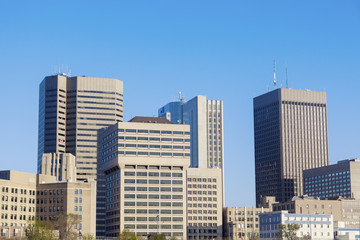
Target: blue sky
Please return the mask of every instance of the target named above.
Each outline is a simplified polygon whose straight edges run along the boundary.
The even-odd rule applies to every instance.
[[[285,86],[285,66],[288,65],[289,88],[326,91],[328,99],[328,126],[330,162],[360,156],[359,98],[360,80],[360,1],[174,1],[1,1],[0,6],[0,98],[1,104],[0,133],[1,169],[10,169],[31,172],[36,172],[38,106],[38,85],[46,75],[50,75],[55,65],[69,65],[72,75],[119,78],[124,81],[124,107],[125,121],[136,115],[156,115],[159,107],[176,98],[180,90],[188,100],[196,95],[206,95],[210,99],[224,100],[226,206],[253,206],[255,197],[252,98],[272,88],[273,60],[277,60],[278,86]]]

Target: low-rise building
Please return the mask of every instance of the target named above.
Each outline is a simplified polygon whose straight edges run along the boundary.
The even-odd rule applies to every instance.
[[[38,178],[49,178],[46,180],[51,180],[55,181],[55,178],[36,174],[13,171],[0,171],[0,179],[1,193],[0,206],[1,204],[0,213],[0,232],[1,236],[9,238],[20,237],[25,236],[25,229],[29,221],[35,219],[36,207],[36,189]]]
[[[296,237],[305,237],[309,236],[312,240],[330,240],[334,239],[333,230],[333,220],[332,215],[326,214],[296,214],[288,213],[288,211],[277,211],[273,212],[268,212],[260,214],[260,239],[268,240],[272,240],[278,237],[279,230],[279,224],[298,224],[300,228],[296,232]]]
[[[293,197],[292,199],[286,202],[273,204],[273,211],[279,211],[286,210],[290,213],[303,214],[329,214],[333,215],[333,221],[342,221],[342,202],[337,200],[322,200],[316,197],[310,197],[305,195],[303,196]]]
[[[0,230],[1,236],[8,238],[21,237],[25,237],[25,230],[28,225],[30,220],[34,220],[38,216],[40,220],[51,221],[61,214],[76,214],[80,219],[80,224],[75,227],[83,234],[90,234],[95,235],[95,231],[96,225],[95,221],[96,205],[96,184],[94,181],[88,182],[57,182],[56,177],[47,175],[21,172],[8,170],[9,171],[0,171],[0,187],[1,194],[0,205]]]
[[[342,208],[342,220],[337,222],[334,221],[334,232],[337,240],[338,239],[345,240],[360,239],[360,200],[350,199],[340,199],[339,201],[341,202]]]
[[[36,191],[36,214],[41,220],[48,221],[46,220],[53,221],[60,215],[65,215],[74,214],[78,218],[79,222],[74,225],[74,231],[77,231],[82,234],[90,234],[95,236],[96,232],[96,181],[83,182],[78,181],[74,182],[66,182],[46,183],[38,184]]]
[[[268,208],[259,208],[237,207],[226,207],[223,209],[224,233],[224,237],[227,239],[259,239],[259,213],[269,212],[271,210]]]
[[[219,168],[189,168],[187,172],[187,230],[188,238],[193,239],[210,239],[221,238],[223,234],[222,208],[223,204],[222,191],[222,170]]]

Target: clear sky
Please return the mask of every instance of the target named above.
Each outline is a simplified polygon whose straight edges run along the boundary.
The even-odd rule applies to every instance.
[[[0,105],[1,109],[0,128],[0,168],[31,172],[36,172],[38,108],[38,86],[44,77],[51,74],[55,65],[68,65],[73,76],[80,75],[117,78],[124,81],[124,107],[125,121],[136,115],[155,116],[159,107],[176,98],[180,90],[187,100],[197,95],[205,95],[210,99],[224,100],[226,206],[251,206],[255,204],[253,125],[252,98],[272,89],[273,59],[277,60],[278,85],[285,86],[285,67],[287,63],[290,88],[327,91],[328,109],[329,154],[331,163],[347,158],[360,157],[360,101],[359,97],[360,83],[360,1],[240,1],[184,0],[144,1],[125,1],[0,1]]]

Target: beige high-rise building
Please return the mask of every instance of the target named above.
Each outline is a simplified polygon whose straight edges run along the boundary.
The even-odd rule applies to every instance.
[[[223,205],[222,192],[218,190],[222,190],[222,172],[220,168],[189,168],[187,171],[187,214],[188,220],[187,225],[188,233],[188,238],[193,239],[210,239],[221,238],[223,233],[222,208]]]
[[[109,126],[117,122],[123,121],[123,82],[116,79],[85,77],[71,77],[64,75],[47,76],[40,84],[39,105],[38,161],[38,173],[41,173],[41,165],[43,153],[71,153],[76,157],[77,177],[78,181],[92,178],[96,180],[97,170],[97,131],[102,128]]]
[[[190,130],[188,125],[173,124],[165,118],[136,117],[125,123],[118,123],[104,130],[99,133],[99,158],[102,162],[102,169],[105,173],[106,181],[106,237],[115,237],[124,229],[128,229],[142,236],[159,233],[163,234],[168,237],[172,236],[178,239],[186,239],[186,171],[190,163]]]
[[[114,124],[114,123],[123,121],[123,82],[117,79],[86,77],[84,76],[72,77],[62,74],[45,77],[40,85],[39,104],[38,149],[38,173],[41,173],[42,159],[44,153],[72,153],[76,158],[76,179],[81,181],[85,180],[96,179],[99,196],[103,196],[104,186],[101,172],[97,172],[97,134],[98,130]],[[97,212],[97,236],[101,237],[105,235],[104,207],[103,209],[105,199],[98,197]]]
[[[329,165],[328,154],[327,119],[326,100],[326,93],[306,90],[282,89],[275,89],[275,90],[254,98],[254,127],[255,149],[256,200],[259,205],[261,197],[268,196],[275,196],[277,201],[282,202],[286,201],[292,197],[303,194],[303,170]]]
[[[225,203],[224,162],[224,136],[223,105],[223,101],[219,100],[209,100],[204,96],[199,95],[193,98],[182,105],[182,124],[190,124],[191,144],[191,161],[190,168],[217,168],[221,169],[221,183],[222,187],[218,189],[222,197],[222,203]]]
[[[26,228],[31,220],[38,216],[43,221],[54,220],[58,215],[65,214],[75,214],[79,215],[80,221],[80,225],[76,226],[76,231],[81,231],[82,234],[90,234],[95,235],[96,229],[95,223],[96,219],[96,185],[95,181],[87,182],[57,182],[56,177],[40,174],[36,174],[14,171],[0,171],[0,191],[1,196],[0,203],[0,230],[1,236],[10,239],[17,237],[24,237]]]
[[[271,211],[270,208],[260,208],[238,207],[225,207],[224,210],[224,237],[227,239],[241,239],[246,240],[255,239],[259,239],[259,214],[262,213]]]

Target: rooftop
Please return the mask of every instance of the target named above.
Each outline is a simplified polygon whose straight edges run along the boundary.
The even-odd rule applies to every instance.
[[[172,122],[165,118],[155,117],[147,117],[141,116],[137,116],[128,121],[130,122],[147,123],[151,123],[168,124],[172,124]]]

